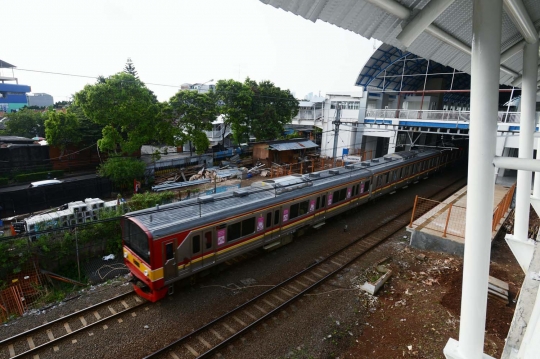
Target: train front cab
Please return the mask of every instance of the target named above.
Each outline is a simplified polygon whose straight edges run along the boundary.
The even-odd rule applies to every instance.
[[[163,287],[163,267],[157,270],[153,270],[152,261],[161,260],[162,256],[156,259],[155,251],[151,249],[154,244],[151,234],[143,230],[143,226],[135,218],[123,218],[122,223],[123,253],[125,263],[129,270],[134,275],[133,282],[133,288],[138,295],[152,302],[156,302],[167,294],[167,287]],[[151,252],[154,253],[151,257]]]

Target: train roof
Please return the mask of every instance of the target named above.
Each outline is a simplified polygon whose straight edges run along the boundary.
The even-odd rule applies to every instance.
[[[304,175],[292,175],[255,182],[249,187],[240,188],[234,191],[202,196],[184,201],[154,207],[125,214],[125,217],[133,218],[142,225],[157,239],[163,236],[201,226],[209,222],[209,220],[216,221],[258,209],[262,204],[270,206],[280,202],[307,195],[315,190],[312,187],[322,190],[348,182],[353,178],[358,179],[364,178],[400,165],[405,161],[416,160],[441,152],[436,150],[427,150],[425,151],[410,151],[395,153],[379,158],[338,168],[329,169]]]

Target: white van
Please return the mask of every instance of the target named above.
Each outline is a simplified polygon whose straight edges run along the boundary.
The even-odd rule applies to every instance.
[[[29,188],[39,187],[52,185],[64,183],[62,181],[54,179],[52,180],[45,180],[41,181],[33,182],[29,185]]]

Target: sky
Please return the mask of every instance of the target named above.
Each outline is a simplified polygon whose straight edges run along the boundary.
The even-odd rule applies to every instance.
[[[321,21],[313,22],[255,0],[180,0],[132,1],[4,0],[1,4],[3,37],[0,59],[16,66],[14,73],[20,84],[30,85],[33,93],[47,93],[53,96],[55,102],[67,100],[87,84],[93,84],[97,76],[109,76],[123,70],[127,59],[131,58],[140,78],[157,96],[160,101],[168,101],[178,90],[182,83],[203,83],[210,80],[231,79],[242,81],[247,77],[257,81],[269,80],[283,89],[288,89],[301,99],[310,92],[316,95],[334,91],[359,91],[354,83],[362,67],[373,53],[374,41]],[[1,75],[11,76],[11,70],[1,69]],[[68,76],[49,74],[43,72],[65,73],[78,76]]]

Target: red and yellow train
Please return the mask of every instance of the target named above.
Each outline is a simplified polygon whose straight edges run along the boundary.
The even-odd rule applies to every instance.
[[[303,175],[293,175],[254,183],[249,187],[239,189],[233,192],[202,196],[197,198],[129,213],[123,216],[123,252],[126,264],[138,283],[133,286],[139,295],[153,302],[162,298],[172,289],[175,282],[259,247],[270,249],[289,243],[297,231],[322,224],[325,220],[384,194],[405,186],[447,166],[459,157],[460,150],[432,150],[400,152],[352,165]]]

